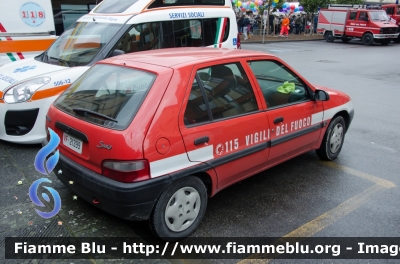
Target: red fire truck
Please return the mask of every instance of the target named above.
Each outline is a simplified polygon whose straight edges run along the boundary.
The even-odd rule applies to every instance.
[[[320,11],[317,29],[317,32],[324,35],[325,40],[328,42],[332,42],[336,39],[340,39],[345,43],[354,38],[360,38],[365,45],[371,45],[375,42],[384,45],[388,45],[392,40],[399,37],[398,27],[388,16],[384,10],[370,9],[363,5],[331,5],[326,9],[321,9]]]
[[[400,28],[400,4],[384,4],[383,6],[382,4],[382,9],[386,11],[387,15],[391,18],[392,22],[396,23]],[[399,37],[394,39],[394,42],[399,43],[400,43],[400,34]]]

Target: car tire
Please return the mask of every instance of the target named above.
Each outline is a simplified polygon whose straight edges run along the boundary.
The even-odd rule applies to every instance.
[[[345,122],[342,116],[336,116],[330,123],[326,131],[320,147],[320,148],[316,150],[317,155],[323,160],[328,160],[330,161],[336,159],[340,152],[344,142],[346,127]]]
[[[391,41],[391,39],[383,39],[385,40],[381,40],[380,43],[380,44],[384,46],[388,45]]]
[[[203,182],[198,177],[190,176],[177,181],[173,183],[165,189],[156,203],[155,207],[149,220],[150,227],[153,233],[164,240],[170,242],[182,239],[190,235],[199,225],[206,211],[208,195],[207,194],[207,190]]]
[[[341,39],[343,43],[348,43],[351,39],[347,37],[342,37]]]
[[[393,41],[396,43],[400,43],[400,34],[398,38],[394,38]]]
[[[331,31],[327,31],[324,35],[324,37],[327,43],[328,42],[333,42],[335,39],[332,32]]]
[[[374,40],[373,35],[371,33],[367,33],[362,37],[362,41],[364,45],[366,45],[371,46],[373,44]]]

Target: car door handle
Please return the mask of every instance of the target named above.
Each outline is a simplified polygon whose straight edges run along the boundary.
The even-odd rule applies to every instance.
[[[274,119],[274,124],[276,124],[284,121],[284,118],[283,117],[279,117]]]
[[[209,137],[207,136],[199,138],[198,138],[194,140],[194,145],[197,145],[208,142],[209,141]]]

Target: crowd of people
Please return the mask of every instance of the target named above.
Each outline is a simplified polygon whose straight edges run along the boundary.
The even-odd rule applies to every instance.
[[[309,34],[313,32],[315,35],[316,31],[318,22],[318,15],[313,16],[304,14],[294,14],[280,15],[271,13],[268,17],[269,21],[269,30],[268,34],[277,35],[284,37],[288,37],[289,34],[303,34],[301,33]],[[244,35],[244,40],[249,39],[251,34],[253,34],[255,29],[261,29],[264,24],[266,30],[267,25],[267,21],[262,19],[261,15],[255,15],[251,13],[240,14],[242,15],[237,14],[237,21],[239,33]]]

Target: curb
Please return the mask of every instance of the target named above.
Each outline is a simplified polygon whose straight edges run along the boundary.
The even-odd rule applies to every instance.
[[[244,44],[267,44],[277,42],[290,42],[307,41],[319,41],[324,40],[324,38],[318,39],[292,39],[288,38],[290,39],[280,39],[274,40],[266,39],[263,43],[262,39],[261,41],[247,41],[241,40],[240,43],[241,45]]]

